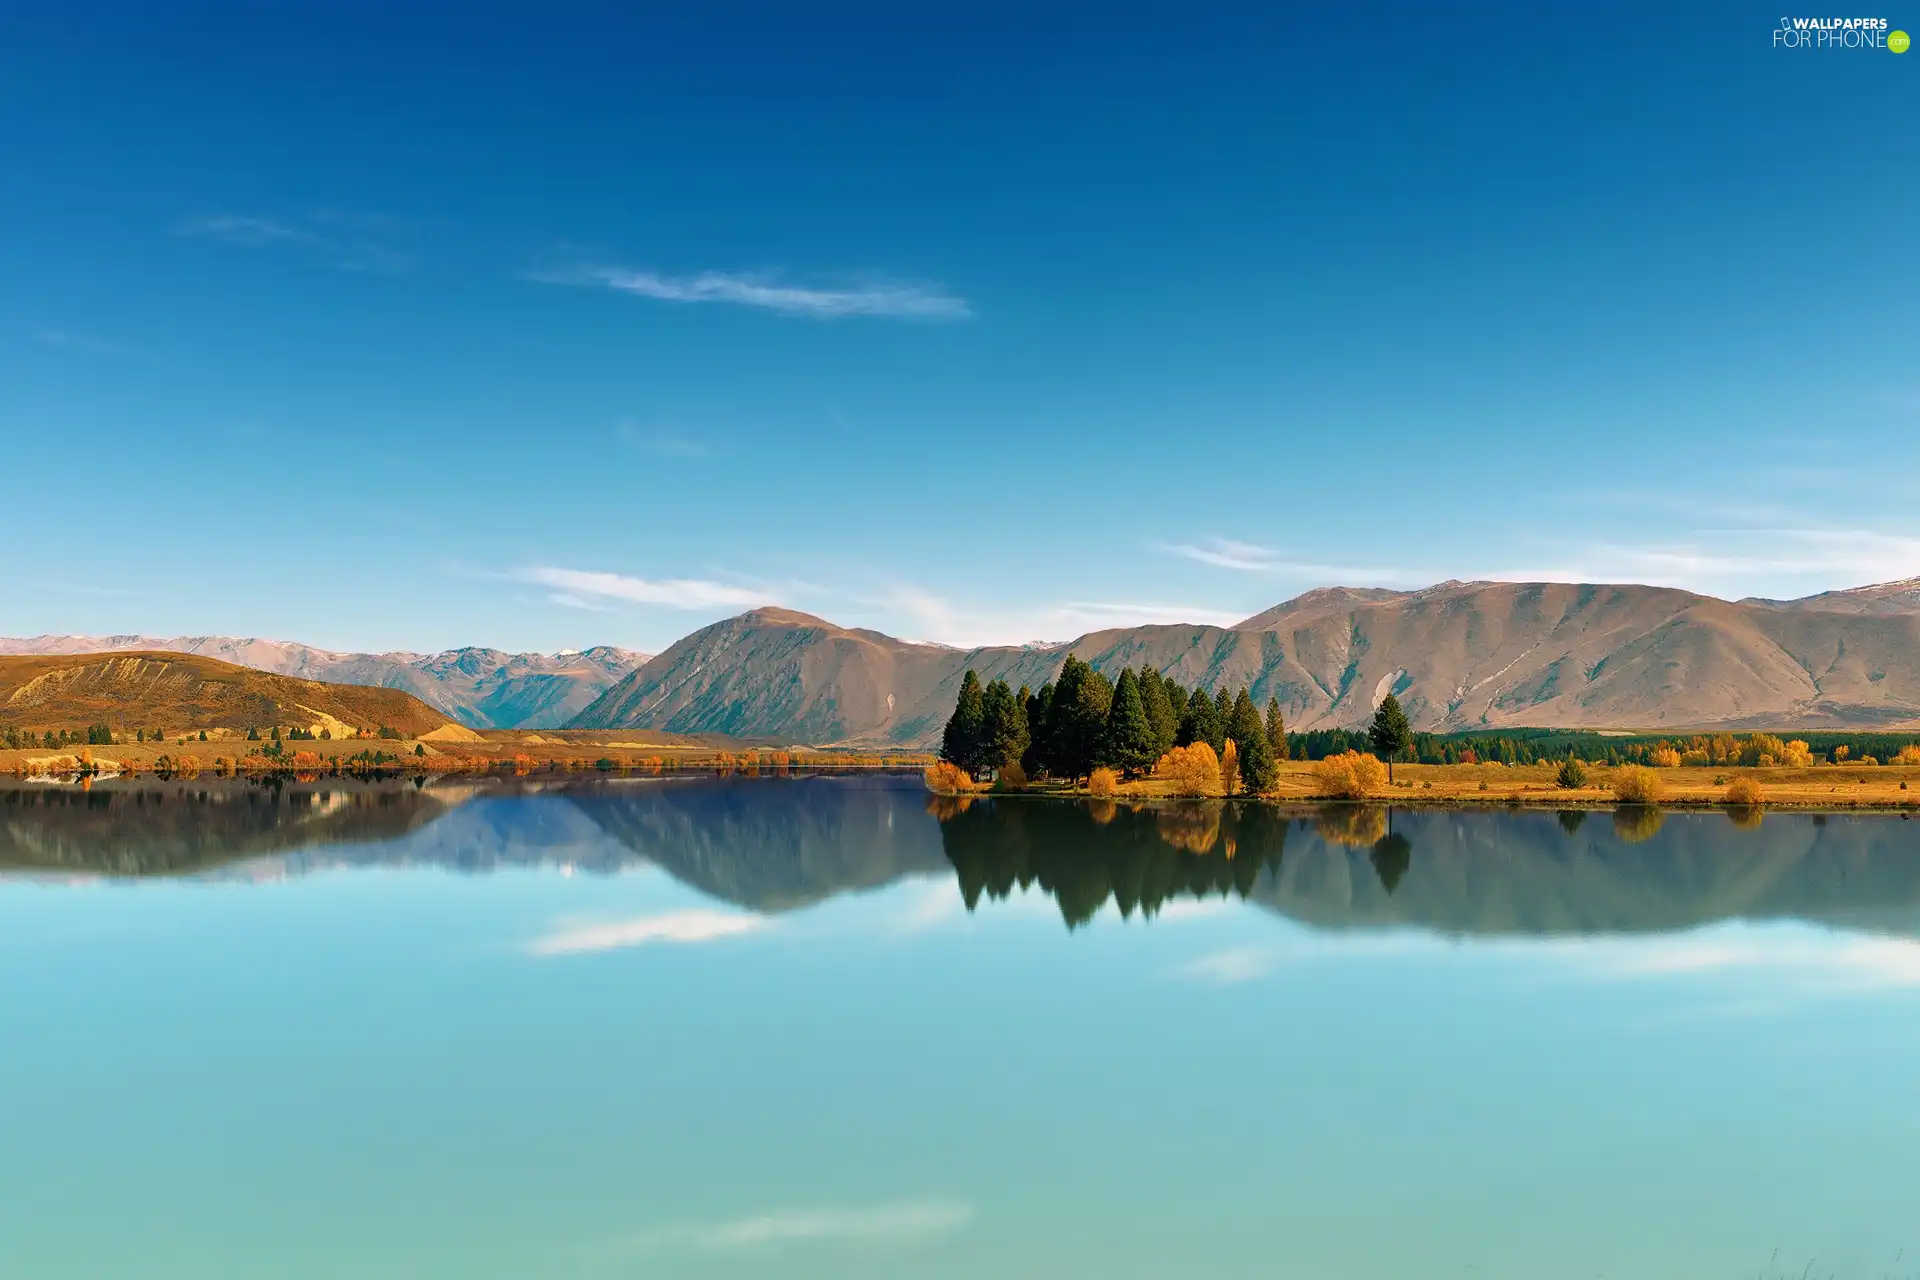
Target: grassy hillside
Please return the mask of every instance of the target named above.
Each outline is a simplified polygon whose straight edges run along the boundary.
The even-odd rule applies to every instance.
[[[402,690],[341,685],[272,674],[203,657],[164,652],[0,657],[0,729],[70,730],[101,723],[130,736],[137,730],[177,733],[205,730],[244,731],[250,727],[325,730],[336,738],[388,726],[411,738],[447,726],[450,718]]]

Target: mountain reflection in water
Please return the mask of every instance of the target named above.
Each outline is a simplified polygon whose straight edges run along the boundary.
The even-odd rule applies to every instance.
[[[1017,797],[930,801],[914,778],[833,777],[361,783],[341,780],[270,787],[231,781],[140,781],[79,789],[38,785],[0,787],[0,872],[140,877],[203,874],[275,877],[353,865],[426,866],[470,873],[523,865],[609,873],[652,865],[715,898],[758,912],[781,912],[910,877],[952,875],[970,911],[1023,891],[1049,894],[1069,927],[1079,927],[1111,902],[1122,916],[1152,916],[1176,900],[1229,897],[1323,928],[1411,926],[1460,936],[1664,931],[1730,918],[1793,918],[1920,937],[1920,825],[1895,815],[1407,810],[1348,805],[1302,812],[1234,802],[1136,806]]]

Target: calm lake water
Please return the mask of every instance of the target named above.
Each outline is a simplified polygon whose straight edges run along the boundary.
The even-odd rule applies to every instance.
[[[0,1276],[13,1277],[917,1277],[1710,1278],[1920,1276],[1920,823],[1896,816],[1773,816],[1742,826],[1723,814],[1145,812],[1017,798],[933,806],[912,778],[610,781],[573,787],[139,784],[124,789],[0,788]]]

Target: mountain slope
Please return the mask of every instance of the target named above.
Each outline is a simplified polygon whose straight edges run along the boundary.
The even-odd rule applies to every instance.
[[[115,727],[160,729],[172,732],[278,726],[328,730],[334,737],[388,726],[412,737],[446,727],[450,718],[401,690],[340,685],[281,676],[198,656],[159,652],[0,657],[0,725],[35,730],[73,728],[103,722]]]
[[[561,654],[515,654],[474,646],[428,655],[405,653],[340,653],[293,642],[217,636],[178,637],[45,635],[22,639],[0,639],[0,655],[40,655],[144,651],[170,651],[198,655],[277,674],[325,682],[402,689],[466,725],[477,728],[557,728],[590,704],[600,693],[646,661],[649,655],[605,645]]]
[[[1156,625],[1094,632],[1061,646],[960,650],[905,642],[783,610],[760,609],[697,631],[612,687],[573,722],[574,727],[733,733],[815,743],[930,745],[936,742],[966,668],[1035,688],[1053,677],[1069,651],[1107,673],[1144,662],[1190,686],[1249,685],[1258,704],[1277,697],[1293,729],[1359,726],[1390,689],[1419,729],[1446,730],[1504,726],[1617,728],[1888,727],[1920,724],[1920,612],[1845,611],[1715,599],[1669,588],[1604,584],[1448,582],[1416,592],[1332,589],[1308,593],[1231,627]]]

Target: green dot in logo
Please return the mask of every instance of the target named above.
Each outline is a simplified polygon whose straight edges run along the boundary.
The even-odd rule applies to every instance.
[[[1887,46],[1892,52],[1903,53],[1907,51],[1910,45],[1910,39],[1908,33],[1896,30],[1890,33],[1887,38]]]

